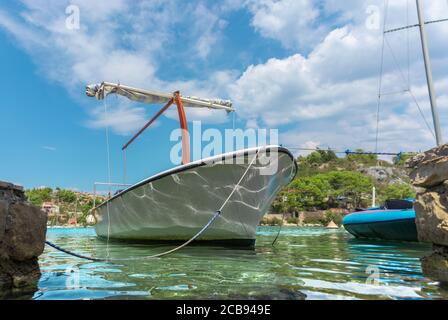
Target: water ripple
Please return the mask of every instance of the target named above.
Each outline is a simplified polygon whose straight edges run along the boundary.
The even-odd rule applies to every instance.
[[[114,263],[93,263],[65,255],[47,247],[40,259],[42,275],[33,299],[162,299],[173,298],[192,299],[229,298],[252,299],[301,299],[305,297],[309,299],[429,299],[448,298],[448,293],[422,275],[419,259],[430,251],[430,246],[423,244],[355,240],[343,230],[327,230],[323,228],[306,228],[284,227],[276,246],[270,245],[278,231],[278,227],[259,227],[257,234],[256,250],[246,250],[206,246],[189,246],[174,254],[160,259]],[[94,228],[79,229],[49,228],[48,240],[76,252],[99,257],[106,256],[106,243],[96,238]],[[149,245],[114,243],[110,242],[109,247],[110,257],[144,257],[173,247],[169,245]],[[378,271],[377,285],[369,283],[369,267]]]

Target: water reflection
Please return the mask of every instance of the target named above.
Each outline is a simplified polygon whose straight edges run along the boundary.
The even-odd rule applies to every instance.
[[[94,263],[77,259],[47,248],[40,260],[42,276],[39,282],[39,290],[34,293],[33,299],[101,299],[105,298],[136,299],[212,299],[216,298],[273,299],[403,299],[448,298],[448,292],[422,275],[419,258],[430,252],[430,246],[422,244],[362,241],[354,239],[342,230],[328,230],[321,228],[284,228],[275,248],[271,244],[278,230],[272,227],[259,228],[255,251],[215,247],[191,246],[165,258],[117,263]],[[68,249],[87,255],[118,257],[142,257],[164,251],[173,246],[111,243],[107,246],[105,242],[97,239],[93,229],[49,229],[48,239]]]

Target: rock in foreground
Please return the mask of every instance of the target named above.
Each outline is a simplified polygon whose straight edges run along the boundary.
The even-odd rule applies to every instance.
[[[432,254],[423,258],[422,259],[422,272],[427,276],[433,279],[435,279],[443,283],[448,284],[448,248],[446,247],[434,245],[434,250]]]
[[[6,289],[11,288],[18,288],[35,286],[40,276],[38,257],[44,251],[46,233],[47,215],[43,212],[26,201],[23,188],[12,184],[0,181],[0,288]]]
[[[442,185],[428,189],[421,193],[417,194],[417,198],[414,207],[416,211],[416,223],[419,240],[426,242],[431,242],[434,244],[448,246],[448,183],[441,184]]]
[[[443,145],[417,155],[407,161],[407,165],[412,169],[410,177],[414,185],[423,188],[418,192],[414,206],[416,213],[416,223],[419,240],[433,243],[433,254],[422,259],[422,269],[425,275],[441,282],[447,283],[448,279],[448,145]]]

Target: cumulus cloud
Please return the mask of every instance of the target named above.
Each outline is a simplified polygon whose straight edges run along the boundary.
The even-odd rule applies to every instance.
[[[104,81],[119,82],[138,87],[171,90],[185,89],[184,94],[193,95],[204,93],[206,97],[216,94],[216,83],[219,84],[224,74],[228,74],[232,71],[216,72],[207,79],[217,79],[215,84],[202,80],[178,81],[178,79],[166,80],[160,75],[164,73],[162,60],[173,50],[179,50],[184,55],[185,60],[206,59],[216,44],[222,31],[226,26],[226,21],[200,2],[190,3],[171,0],[167,1],[141,1],[136,3],[120,0],[111,0],[105,5],[100,1],[90,1],[82,0],[64,1],[22,0],[22,9],[18,12],[9,12],[0,9],[0,27],[8,31],[31,56],[35,62],[41,74],[65,87],[74,97],[78,97],[86,84]],[[110,125],[117,134],[129,134],[148,117],[146,110],[129,103],[126,107],[122,105],[111,111],[107,119],[96,109],[88,112],[90,116],[87,125],[94,128],[99,128]],[[80,30],[66,28],[67,15],[65,10],[68,5],[78,6],[80,14]],[[188,112],[191,119],[213,119],[217,122],[224,121],[225,116],[213,117],[199,110],[193,110]],[[173,36],[179,29],[183,31],[177,36]]]
[[[117,81],[131,85],[172,91],[180,89],[183,93],[197,96],[231,98],[238,112],[239,118],[246,121],[246,127],[279,127],[281,142],[296,146],[362,147],[371,150],[375,144],[378,77],[382,38],[383,1],[377,0],[316,1],[304,0],[228,0],[210,3],[202,1],[187,2],[172,0],[140,1],[132,4],[123,0],[110,0],[107,5],[86,0],[22,0],[20,12],[9,12],[0,9],[0,27],[8,31],[33,58],[42,74],[66,87],[74,96],[78,96],[81,88],[88,82]],[[425,148],[434,144],[434,140],[409,93],[402,91],[410,88],[427,120],[432,125],[417,29],[387,35],[383,72],[382,92],[401,92],[401,94],[383,96],[380,115],[380,147],[387,150]],[[223,45],[224,32],[231,21],[228,14],[240,10],[247,10],[252,31],[271,42],[277,42],[285,51],[260,62],[256,56],[251,64],[242,70],[231,70],[222,65],[212,67],[208,65],[216,49]],[[90,119],[87,123],[90,127],[99,128],[109,125],[119,134],[128,134],[143,124],[148,117],[146,109],[134,104],[120,103],[112,107],[107,118],[100,108],[89,111]],[[442,24],[427,25],[440,111],[448,109],[448,59],[446,55],[446,43],[448,28]],[[389,7],[386,28],[392,28],[416,22],[415,3],[411,1],[388,1]],[[65,28],[65,7],[69,4],[79,5],[81,16],[81,30],[69,30]],[[221,123],[229,120],[225,113],[188,109],[188,117],[212,123]],[[428,20],[444,18],[448,5],[445,0],[425,1],[425,15]],[[171,76],[179,64],[193,76],[186,78]],[[371,25],[365,22],[372,17],[371,5],[377,8],[379,23]],[[233,48],[226,54],[238,57],[246,48]],[[448,132],[446,111],[441,114],[445,132]],[[174,107],[166,115],[172,118],[178,118]],[[408,39],[410,51],[408,58],[407,51]],[[409,83],[407,67],[409,58]],[[171,68],[166,77],[164,71]]]
[[[295,146],[302,146],[311,140],[338,148],[359,147],[372,150],[375,146],[378,84],[382,37],[382,29],[365,23],[369,13],[368,9],[372,1],[358,1],[351,7],[352,1],[330,1],[309,15],[310,19],[322,21],[322,15],[334,14],[338,25],[331,30],[307,53],[297,53],[285,58],[272,58],[262,63],[249,66],[235,83],[229,87],[230,95],[240,107],[241,114],[252,122],[261,120],[261,126],[278,127],[296,127],[283,132],[281,139],[284,143]],[[407,32],[388,35],[385,50],[381,91],[384,95],[381,101],[379,131],[379,148],[394,150],[402,149],[409,150],[423,149],[434,145],[431,116],[422,61],[418,30],[414,29]],[[437,89],[446,87],[448,72],[446,64],[446,43],[439,40],[446,35],[447,28],[440,25],[431,25],[430,42]],[[409,6],[409,15],[406,19],[406,2],[390,2],[386,29],[416,22],[415,3]],[[264,1],[259,4],[263,18],[267,12],[275,16],[266,20],[275,25],[275,21],[287,21],[289,14],[278,9],[288,1]],[[428,20],[440,18],[441,7],[448,7],[443,1],[434,1],[427,5],[426,16]],[[263,34],[277,40],[285,46],[292,46],[283,39],[292,33],[286,31],[282,33]],[[447,95],[445,90],[438,90],[438,99],[441,111],[446,107]],[[377,5],[381,24],[384,20],[381,2],[374,1],[373,5]],[[293,41],[300,47],[300,40],[290,36],[287,41]],[[409,93],[409,88],[420,106],[420,111]],[[406,48],[409,38],[410,52],[408,59]],[[442,121],[446,130],[447,119],[442,115]],[[430,130],[421,116],[421,111],[427,120]],[[295,28],[300,28],[300,22],[296,22]],[[409,58],[409,83],[407,66]],[[314,15],[321,10],[319,18]],[[288,30],[296,30],[289,25]]]
[[[286,47],[295,49],[300,48],[309,48],[318,43],[320,37],[322,37],[328,29],[327,25],[323,24],[318,20],[319,16],[319,8],[310,0],[284,0],[280,1],[274,0],[249,0],[245,4],[253,15],[251,23],[254,28],[266,37],[278,40]]]

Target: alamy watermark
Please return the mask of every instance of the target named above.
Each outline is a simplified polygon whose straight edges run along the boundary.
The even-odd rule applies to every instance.
[[[260,175],[271,175],[276,173],[278,168],[278,152],[274,147],[267,149],[262,147],[267,145],[278,146],[278,129],[225,129],[224,134],[219,130],[215,128],[210,128],[203,130],[201,121],[193,121],[192,129],[190,133],[185,133],[191,145],[193,159],[202,159],[206,161],[214,156],[225,154],[223,162],[226,164],[246,164],[252,160],[256,156],[256,163],[260,171]],[[170,152],[170,159],[173,164],[181,163],[182,157],[182,129],[176,129],[171,132],[170,141],[176,142]],[[258,153],[254,151],[246,155],[234,156],[233,151],[246,149],[246,145],[248,147],[262,146]]]
[[[80,28],[80,8],[76,5],[70,5],[66,7],[65,12],[67,16],[65,20],[65,25],[68,30],[79,30]]]
[[[66,277],[67,275],[66,284],[66,289],[71,290],[75,290],[81,288],[80,283],[80,271],[78,267],[74,266],[75,267],[69,266],[65,271]]]
[[[368,30],[379,30],[380,28],[381,16],[380,12],[380,8],[376,5],[369,5],[366,9],[365,13],[367,14],[367,17],[365,21],[365,25]]]
[[[366,269],[366,274],[368,274],[368,276],[366,279],[366,284],[372,285],[376,285],[376,286],[380,285],[380,270],[377,266],[371,265],[369,265]]]

